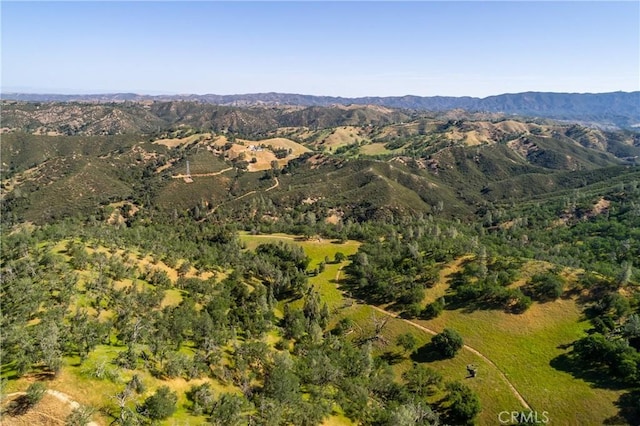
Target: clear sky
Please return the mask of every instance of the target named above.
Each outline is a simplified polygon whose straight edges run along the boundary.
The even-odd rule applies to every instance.
[[[350,97],[412,95],[484,96],[527,91],[581,92],[640,91],[640,2],[282,2],[1,2],[2,70],[2,90],[59,93],[105,93],[109,92],[225,94],[279,92]]]

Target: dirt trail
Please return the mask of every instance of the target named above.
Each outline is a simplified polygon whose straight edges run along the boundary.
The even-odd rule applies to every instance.
[[[275,236],[276,238],[281,239],[285,239],[289,240],[296,241],[296,238],[288,236],[282,235],[261,234],[260,234],[255,234],[257,235],[251,235],[252,238],[258,237],[259,238],[271,238]]]
[[[257,190],[252,190],[231,200],[226,201],[221,203],[216,206],[205,215],[208,216],[214,213],[218,207],[225,204],[239,200],[253,194],[257,193]],[[266,192],[274,189],[278,187],[279,183],[278,179],[274,176],[275,184],[268,188],[264,190]],[[232,168],[229,168],[216,173],[214,174],[219,174],[229,170]],[[197,175],[193,174],[190,176],[205,176],[203,175]],[[213,174],[207,174],[207,176],[211,176]],[[179,175],[181,177],[185,177],[187,176]],[[199,221],[202,222],[204,218]]]
[[[266,189],[265,188],[265,192],[271,191],[279,186],[279,182],[277,178],[278,177],[274,177],[275,183],[274,185]]]
[[[512,392],[520,402],[527,410],[531,410],[531,407],[506,376],[492,360],[474,348],[466,344],[462,347],[482,359],[497,370],[501,378],[508,386]],[[387,311],[379,307],[373,305],[369,305],[372,309],[389,316],[399,319],[412,326],[433,335],[439,334],[436,331],[416,323],[410,320],[402,318],[397,314],[392,312]]]
[[[486,363],[495,368],[501,378],[507,385],[514,395],[527,410],[532,410],[530,406],[524,398],[507,377],[492,360],[474,348],[466,344],[462,347],[468,351],[483,359]],[[384,314],[400,320],[414,327],[433,335],[439,334],[434,330],[404,318],[402,318],[396,313],[385,310],[377,306],[368,304],[366,305],[377,311]],[[339,282],[340,275],[342,267],[340,267],[337,272],[335,278],[336,282]]]
[[[170,176],[174,179],[183,179],[189,177],[207,177],[219,175],[224,173],[233,169],[233,167],[228,167],[228,168],[221,170],[217,172],[205,173],[193,173],[189,175],[180,174]]]

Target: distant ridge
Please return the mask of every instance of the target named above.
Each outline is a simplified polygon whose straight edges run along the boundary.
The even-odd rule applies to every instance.
[[[512,94],[503,94],[484,98],[435,96],[425,97],[411,95],[388,97],[365,97],[351,98],[280,93],[265,93],[230,95],[207,94],[203,95],[190,94],[178,95],[143,95],[132,93],[70,95],[58,94],[2,93],[2,100],[33,102],[86,102],[95,103],[161,101],[188,101],[231,106],[294,106],[375,105],[393,108],[434,111],[440,111],[456,109],[521,115],[575,121],[607,127],[631,128],[640,126],[640,90],[635,92],[583,93],[528,92]]]

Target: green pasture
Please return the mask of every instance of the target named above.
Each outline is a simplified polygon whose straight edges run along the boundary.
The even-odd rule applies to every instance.
[[[505,313],[497,310],[467,312],[463,310],[445,311],[438,318],[427,321],[415,321],[438,332],[447,327],[457,330],[462,336],[465,343],[484,354],[501,369],[535,411],[547,411],[552,424],[565,425],[599,425],[617,413],[615,402],[622,392],[596,387],[590,383],[574,377],[570,373],[553,367],[561,364],[559,356],[570,351],[569,344],[584,336],[589,325],[581,316],[580,309],[573,300],[560,300],[544,304],[534,303],[528,311],[519,315]],[[497,395],[491,394],[492,400]]]

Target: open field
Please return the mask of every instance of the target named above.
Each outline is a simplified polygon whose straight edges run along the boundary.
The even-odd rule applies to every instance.
[[[553,367],[561,366],[556,358],[570,350],[569,344],[582,337],[590,326],[583,316],[581,308],[574,299],[562,298],[554,302],[535,303],[523,314],[512,314],[497,310],[445,310],[439,317],[429,320],[412,320],[414,322],[439,332],[446,327],[455,329],[462,335],[465,343],[480,351],[496,364],[523,396],[533,409],[539,412],[547,411],[552,424],[596,425],[615,415],[617,411],[614,403],[623,392],[596,387],[586,381],[573,377],[570,373]],[[465,257],[445,266],[441,272],[439,281],[434,287],[426,290],[425,301],[429,303],[445,294],[448,288],[447,277],[458,270]],[[516,283],[522,284],[525,278],[549,268],[548,263],[533,261],[523,264],[523,276]],[[564,274],[570,281],[575,280],[575,274]]]
[[[20,392],[8,395],[2,402],[1,406],[3,411],[1,424],[4,426],[30,426],[35,425],[50,426],[65,424],[65,420],[72,410],[71,406],[52,395],[47,392],[40,401],[32,408],[25,413],[11,413],[9,408],[11,404],[19,402],[19,398],[24,394]]]
[[[196,134],[183,138],[173,138],[159,139],[152,142],[155,144],[163,145],[169,148],[173,148],[193,143],[201,139],[211,138],[213,136],[209,133],[205,133],[203,134]]]
[[[237,140],[242,144],[248,146],[252,145],[265,148],[270,146],[274,148],[278,148],[291,149],[292,151],[291,155],[296,156],[296,157],[310,150],[304,146],[296,142],[286,138],[278,137],[276,138],[264,139],[255,141],[245,140]]]
[[[338,243],[331,240],[325,240],[314,238],[306,240],[302,237],[285,234],[277,234],[251,235],[247,233],[241,233],[240,238],[246,245],[247,249],[254,250],[259,244],[279,242],[291,243],[302,247],[307,255],[311,258],[309,268],[313,269],[327,257],[332,261],[336,252],[341,252],[347,256],[355,254],[360,244],[359,242],[350,240],[343,243]]]
[[[310,269],[314,269],[327,258],[332,262],[336,253],[340,252],[347,256],[351,255],[356,253],[360,243],[356,241],[348,240],[341,244],[327,240],[320,240],[316,239],[306,240],[296,236],[284,234],[254,235],[243,233],[239,235],[241,239],[246,245],[247,249],[254,250],[259,244],[279,242],[299,245],[311,259],[309,266]],[[337,288],[336,278],[339,272],[348,262],[348,260],[338,264],[334,263],[329,263],[325,265],[325,270],[317,275],[309,278],[310,284],[320,293],[322,301],[327,303],[330,311],[337,308],[343,304],[343,293]]]
[[[225,155],[230,159],[242,158],[249,163],[247,170],[251,172],[261,171],[270,169],[272,161],[276,161],[281,168],[291,160],[298,157],[302,154],[309,151],[309,149],[298,143],[286,138],[277,137],[273,138],[254,141],[238,139],[225,151]],[[219,136],[214,140],[213,145],[219,149],[223,148],[229,141],[225,136]],[[279,149],[292,150],[285,158],[277,158],[273,150]]]
[[[591,384],[553,367],[555,358],[569,350],[563,347],[584,336],[588,323],[582,321],[580,309],[573,300],[561,300],[544,304],[534,303],[528,311],[519,315],[509,314],[499,311],[476,311],[467,313],[461,310],[451,311],[446,310],[436,319],[416,322],[439,331],[447,327],[455,329],[463,336],[464,341],[490,358],[508,377],[534,410],[547,411],[553,424],[597,425],[617,413],[614,403],[622,392],[596,388]]]
[[[505,410],[524,410],[522,405],[501,377],[499,371],[481,358],[467,350],[461,350],[455,358],[431,361],[426,365],[440,372],[447,381],[462,381],[478,394],[482,409],[478,417],[478,424],[495,424],[498,412]],[[409,368],[413,362],[426,362],[418,356],[403,354],[402,349],[393,344],[400,334],[412,333],[418,342],[418,348],[426,345],[431,339],[432,335],[408,324],[400,318],[391,318],[383,331],[385,341],[374,344],[374,352],[379,355],[388,354],[400,361],[392,366],[399,381],[403,372]],[[358,333],[371,333],[373,318],[383,319],[386,315],[379,312],[370,306],[356,303],[351,306],[340,311],[339,316],[353,318],[358,324]],[[470,364],[478,366],[479,375],[475,378],[468,380],[466,366]],[[435,395],[430,401],[435,404],[437,399],[443,395]]]
[[[445,310],[437,319],[411,321],[440,333],[446,327],[453,328],[463,336],[464,342],[491,360],[495,367],[468,350],[462,350],[454,359],[433,361],[428,364],[441,371],[448,380],[462,380],[478,393],[483,409],[478,418],[479,424],[495,424],[499,412],[525,409],[505,382],[500,372],[504,374],[531,407],[539,412],[546,411],[553,424],[570,425],[597,425],[616,414],[615,402],[622,392],[594,387],[590,384],[554,367],[554,359],[569,350],[564,347],[582,336],[589,324],[583,320],[579,306],[572,299],[561,299],[557,301],[543,304],[535,303],[523,314],[517,315],[495,310],[467,312],[463,310]],[[370,327],[374,316],[385,316],[369,307],[356,302],[345,307],[344,300],[334,281],[340,265],[327,265],[326,271],[310,279],[333,310],[337,309],[337,318],[349,316],[356,320],[363,333]],[[283,234],[253,236],[244,234],[241,238],[251,250],[262,241],[285,241],[300,245],[311,258],[311,269],[326,256],[332,257],[337,246],[329,242],[313,240],[305,241]],[[384,333],[388,343],[377,347],[378,353],[401,351],[392,344],[398,335],[409,332],[413,333],[423,346],[430,340],[431,335],[398,319],[391,319]],[[444,267],[435,286],[425,291],[425,301],[430,302],[446,293],[448,276],[459,269],[465,258],[461,258]],[[465,379],[467,364],[476,364],[479,368],[479,375],[473,379]],[[411,363],[407,358],[394,366],[399,376]],[[357,242],[347,242],[342,252],[349,255],[357,250]]]
[[[320,146],[326,150],[334,150],[340,147],[354,143],[363,141],[365,142],[369,141],[368,137],[364,134],[362,127],[348,126],[341,127],[337,127],[329,133],[319,142]]]
[[[381,155],[390,154],[394,152],[386,148],[384,143],[377,142],[362,146],[358,149],[360,153],[366,155]]]

